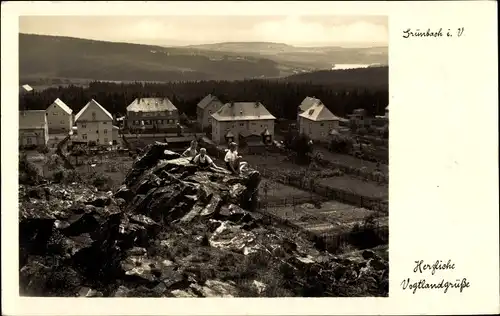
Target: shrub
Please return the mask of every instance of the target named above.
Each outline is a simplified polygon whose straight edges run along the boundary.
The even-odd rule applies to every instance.
[[[39,146],[37,149],[39,153],[45,154],[49,153],[49,148],[45,145],[41,145],[43,146]]]
[[[113,183],[112,179],[108,176],[104,174],[95,174],[91,176],[90,183],[100,190],[104,191],[108,191],[111,190]]]
[[[19,183],[22,184],[32,184],[36,183],[42,179],[42,177],[39,172],[39,170],[32,162],[28,161],[27,156],[26,154],[22,153],[21,152],[19,159]]]

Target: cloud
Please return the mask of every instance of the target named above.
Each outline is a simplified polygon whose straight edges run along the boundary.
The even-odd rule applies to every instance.
[[[308,17],[290,16],[175,16],[152,17],[142,16],[70,16],[34,16],[20,18],[20,32],[68,36],[101,40],[142,42],[161,41],[166,43],[195,44],[231,41],[265,41],[280,42],[295,45],[306,45],[345,43],[355,42],[386,43],[388,35],[387,24],[387,19],[372,17],[306,16]]]
[[[386,43],[388,40],[388,30],[386,25],[372,23],[361,20],[353,21],[349,23],[330,25],[313,21],[306,21],[297,16],[289,16],[282,20],[278,21],[267,21],[255,25],[254,30],[256,37],[261,37],[264,41],[283,42],[301,44],[309,42],[314,43],[328,43],[341,42],[345,43],[360,42],[367,42]]]

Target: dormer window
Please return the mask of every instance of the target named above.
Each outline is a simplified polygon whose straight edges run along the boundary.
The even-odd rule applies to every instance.
[[[312,115],[314,113],[314,109],[310,109],[312,110],[309,110],[309,115]]]

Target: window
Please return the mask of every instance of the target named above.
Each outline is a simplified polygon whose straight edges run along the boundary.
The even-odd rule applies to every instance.
[[[157,120],[157,124],[163,124],[163,120]]]
[[[86,128],[86,124],[82,124],[82,128]]]
[[[107,143],[108,143],[108,138],[104,138],[104,142]]]
[[[209,115],[213,113],[212,112],[210,109],[208,112]]]
[[[53,112],[53,115],[56,116],[58,115],[57,112]]]
[[[319,124],[323,127],[324,125],[324,123]]]
[[[96,143],[99,144],[99,139],[96,139]]]
[[[87,134],[82,134],[82,138],[83,140],[87,140]]]
[[[104,129],[103,133],[104,131],[104,134],[107,134],[107,129]]]
[[[28,145],[31,145],[32,144],[32,140],[31,137],[27,137],[26,141]]]
[[[210,123],[211,125],[212,120],[210,117],[208,120],[209,125]]]
[[[107,125],[107,122],[103,122],[103,125]]]
[[[244,127],[244,123],[240,123],[240,127]]]
[[[252,122],[251,125],[254,126],[257,124],[254,122]]]
[[[60,121],[61,124],[64,124],[64,121]]]
[[[96,120],[96,113],[94,112],[92,112],[92,120]]]
[[[99,134],[99,130],[96,130],[96,133]]]

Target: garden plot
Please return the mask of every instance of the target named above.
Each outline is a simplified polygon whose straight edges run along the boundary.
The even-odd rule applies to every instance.
[[[352,177],[346,175],[334,177],[324,178],[318,180],[318,184],[322,186],[344,191],[351,192],[360,196],[364,196],[372,198],[376,198],[385,200],[388,199],[388,186],[386,185],[378,184],[374,182],[364,181],[357,178]]]
[[[303,230],[311,234],[318,235],[340,235],[348,233],[354,228],[356,224],[361,225],[365,219],[371,216],[378,217],[376,212],[370,210],[349,205],[334,201],[323,202],[319,208],[317,208],[309,204],[304,204],[293,207],[272,207],[266,208],[264,212],[279,220],[286,222],[292,226]]]
[[[303,190],[296,188],[292,186],[283,184],[269,179],[263,178],[259,186],[259,196],[263,202],[264,201],[274,203],[280,203],[280,201],[283,205],[290,204],[294,204],[298,202],[302,202],[311,201],[317,199],[322,199],[319,195]],[[266,194],[265,188],[267,184],[268,189]]]

